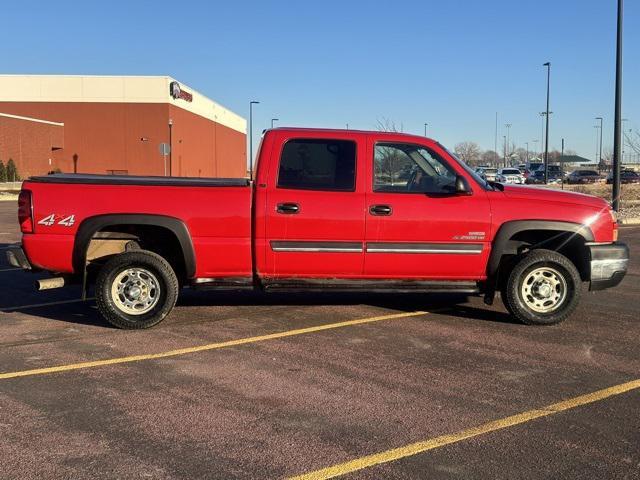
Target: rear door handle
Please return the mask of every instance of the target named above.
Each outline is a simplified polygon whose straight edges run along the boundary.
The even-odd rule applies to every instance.
[[[390,216],[392,213],[392,207],[388,205],[372,205],[369,210],[369,211],[371,215],[380,216]]]
[[[277,213],[284,214],[295,214],[299,213],[300,208],[298,204],[294,203],[282,203],[277,205]]]

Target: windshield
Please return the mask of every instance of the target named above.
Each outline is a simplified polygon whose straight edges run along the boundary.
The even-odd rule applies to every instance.
[[[503,169],[502,172],[503,174],[514,175],[519,175],[520,173],[520,171],[516,169]]]
[[[439,142],[438,145],[454,159],[463,169],[479,184],[486,190],[494,190],[494,188],[485,180],[473,169],[460,159],[453,153],[448,149],[441,144]],[[496,169],[484,169],[485,172],[493,170],[496,171]]]

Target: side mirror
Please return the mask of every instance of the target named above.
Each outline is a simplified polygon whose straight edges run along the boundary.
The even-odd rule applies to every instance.
[[[463,195],[470,195],[472,192],[470,187],[466,179],[466,178],[461,175],[457,175],[456,177],[455,184],[455,190],[456,194]]]

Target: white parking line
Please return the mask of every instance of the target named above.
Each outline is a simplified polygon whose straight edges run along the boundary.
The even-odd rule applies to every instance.
[[[14,267],[12,268],[0,269],[0,272],[6,272],[10,271],[23,270],[23,269],[18,267]]]
[[[10,312],[19,310],[49,306],[61,305],[65,304],[78,303],[91,301],[95,299],[93,296],[84,300],[82,299],[75,299],[44,303],[37,304],[23,305],[19,306],[5,307],[1,308],[0,311],[5,312]]]

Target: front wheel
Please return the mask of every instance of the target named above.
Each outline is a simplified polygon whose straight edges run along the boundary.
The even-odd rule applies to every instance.
[[[138,250],[119,254],[112,258],[101,268],[96,281],[96,302],[101,315],[111,324],[122,329],[140,329],[152,327],[162,321],[174,307],[178,296],[179,285],[174,271],[169,263],[162,257],[150,251]]]
[[[548,325],[560,323],[572,314],[577,306],[581,293],[581,280],[580,275],[574,265],[567,257],[551,250],[540,249],[531,251],[522,257],[515,265],[511,271],[502,292],[503,302],[510,313],[524,323],[531,325]]]

